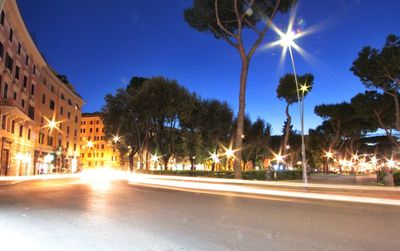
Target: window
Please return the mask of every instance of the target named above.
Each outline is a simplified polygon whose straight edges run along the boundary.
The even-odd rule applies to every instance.
[[[78,123],[78,116],[75,116],[75,123]]]
[[[55,102],[52,100],[50,100],[49,106],[51,110],[54,110],[55,108]]]
[[[4,131],[6,128],[6,115],[2,115],[2,120],[1,127]]]
[[[8,92],[8,85],[9,84],[5,83],[3,91],[3,98],[6,99],[7,99],[7,98],[8,94],[7,96]]]
[[[15,71],[15,79],[19,80],[17,79],[19,79],[20,67],[18,66],[16,66]]]
[[[39,135],[39,139],[38,137],[39,141],[39,144],[44,144],[44,134],[40,132]]]
[[[62,147],[62,140],[60,138],[58,141],[58,146],[61,147]]]
[[[97,134],[99,132],[99,128],[97,128],[95,130]]]
[[[96,124],[99,124],[99,120],[98,121],[97,119]]]
[[[23,81],[23,87],[26,88],[27,86],[27,76],[24,76]]]
[[[15,92],[13,92],[13,99],[16,100],[17,100],[17,93]]]
[[[22,137],[23,135],[23,125],[20,125],[19,128],[19,137]]]
[[[6,57],[5,64],[6,68],[10,70],[11,73],[13,69],[13,59],[8,55],[10,54],[6,53]]]
[[[47,144],[48,146],[52,146],[53,144],[53,137],[48,135],[47,138]]]
[[[18,46],[17,53],[19,56],[21,53],[21,44],[22,43],[18,42]]]
[[[101,153],[101,157],[104,157],[104,153]]]
[[[4,25],[5,14],[4,11],[1,11],[0,18],[0,24],[3,25]]]
[[[74,151],[76,151],[76,143],[74,143],[73,148]]]
[[[65,100],[64,94],[62,92],[61,94],[61,99],[64,100]]]
[[[90,125],[93,125],[93,121],[90,121]]]
[[[33,75],[37,74],[36,73],[36,65],[33,65]]]
[[[28,111],[28,115],[33,121],[34,119],[34,117],[35,111],[33,106],[29,105]]]
[[[70,105],[72,105],[72,103],[70,99],[68,101],[69,106]]]
[[[66,148],[69,149],[69,142],[66,142]]]
[[[22,98],[21,103],[22,108],[25,108],[25,100],[23,99]]]
[[[85,154],[83,153],[81,153],[81,157],[84,158]]]
[[[68,119],[70,119],[71,115],[69,111],[67,114]]]
[[[59,129],[62,130],[62,125],[64,124],[60,123],[59,125]]]
[[[33,96],[35,92],[35,85],[32,84],[31,87],[31,95]]]
[[[25,60],[25,65],[28,66],[29,62],[29,57],[27,54]]]
[[[89,132],[92,133],[93,131],[92,127],[91,129],[90,127]]]
[[[14,134],[15,132],[15,121],[13,120],[12,119],[11,132],[12,133]]]
[[[14,29],[10,28],[9,37],[9,41],[11,41],[12,43],[13,39],[13,30]]]
[[[42,94],[42,104],[45,104],[46,100],[45,102],[46,98],[46,95],[44,94]]]
[[[88,153],[88,157],[90,158],[91,157],[91,153]]]
[[[31,138],[31,129],[28,129],[27,134],[27,139],[30,140]]]
[[[67,126],[67,136],[70,132],[70,128],[71,127]]]
[[[104,149],[104,144],[102,144],[101,147],[101,149]]]
[[[63,107],[60,107],[60,115],[63,115]]]
[[[4,51],[4,46],[0,41],[0,58],[3,59]]]
[[[50,88],[53,93],[54,93],[54,87],[55,86],[51,85],[51,88]]]
[[[74,131],[74,135],[76,138],[77,134],[77,129],[75,129]]]

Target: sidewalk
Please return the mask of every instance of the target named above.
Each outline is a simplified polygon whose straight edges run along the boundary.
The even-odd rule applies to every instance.
[[[81,176],[78,175],[80,174],[42,174],[42,175],[22,176],[0,176],[0,186],[4,186],[11,185],[28,181],[52,180],[61,179],[76,178]]]

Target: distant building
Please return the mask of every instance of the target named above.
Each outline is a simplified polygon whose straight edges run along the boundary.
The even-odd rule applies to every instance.
[[[119,152],[113,145],[113,144],[105,139],[105,134],[104,125],[102,121],[100,113],[84,113],[82,115],[80,131],[80,160],[82,168],[109,167],[116,168],[120,167],[120,156]]]
[[[81,108],[84,101],[64,76],[60,76],[50,67],[41,54],[30,36],[22,18],[15,0],[0,0],[0,133],[0,175],[30,175],[42,173],[50,173],[68,169],[74,171],[78,168],[79,148],[79,133],[81,118]]]

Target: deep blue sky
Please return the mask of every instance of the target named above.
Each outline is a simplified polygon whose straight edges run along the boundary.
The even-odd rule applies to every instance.
[[[124,87],[133,75],[150,77],[160,75],[176,80],[181,84],[204,97],[215,98],[228,101],[237,112],[240,64],[240,60],[236,51],[222,40],[217,40],[209,34],[200,33],[190,28],[183,19],[183,10],[191,4],[191,0],[58,0],[18,0],[19,7],[26,24],[46,59],[59,73],[66,74],[87,103],[82,110],[88,112],[97,111],[103,106],[105,94],[114,92],[118,87]],[[295,60],[299,73],[312,72],[315,76],[314,89],[306,99],[305,128],[314,127],[322,121],[313,113],[314,106],[321,103],[331,103],[345,101],[364,89],[360,82],[349,70],[360,49],[365,45],[381,48],[388,33],[400,34],[400,0],[299,0],[296,22],[302,20],[304,30],[316,24],[320,29],[298,41],[299,45],[312,55],[312,60],[304,60],[302,56],[295,52]],[[277,99],[275,90],[280,76],[291,70],[288,60],[283,67],[279,67],[280,47],[264,51],[258,51],[252,61],[248,80],[247,101],[247,111],[253,120],[260,116],[272,124],[274,133],[280,133],[284,119],[284,102]],[[299,130],[298,115],[298,108],[295,104],[291,109],[294,119],[294,128]],[[277,18],[276,23],[281,28],[286,28],[288,15]],[[278,38],[272,31],[267,34],[266,42]]]

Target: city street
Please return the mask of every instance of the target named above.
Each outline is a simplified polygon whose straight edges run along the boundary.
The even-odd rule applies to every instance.
[[[0,250],[396,250],[400,245],[400,207],[396,206],[313,200],[285,197],[263,196],[239,196],[235,193],[227,194],[213,194],[202,191],[197,192],[180,191],[139,185],[122,180],[92,179],[81,179],[77,177],[60,179],[36,180],[0,184]]]

